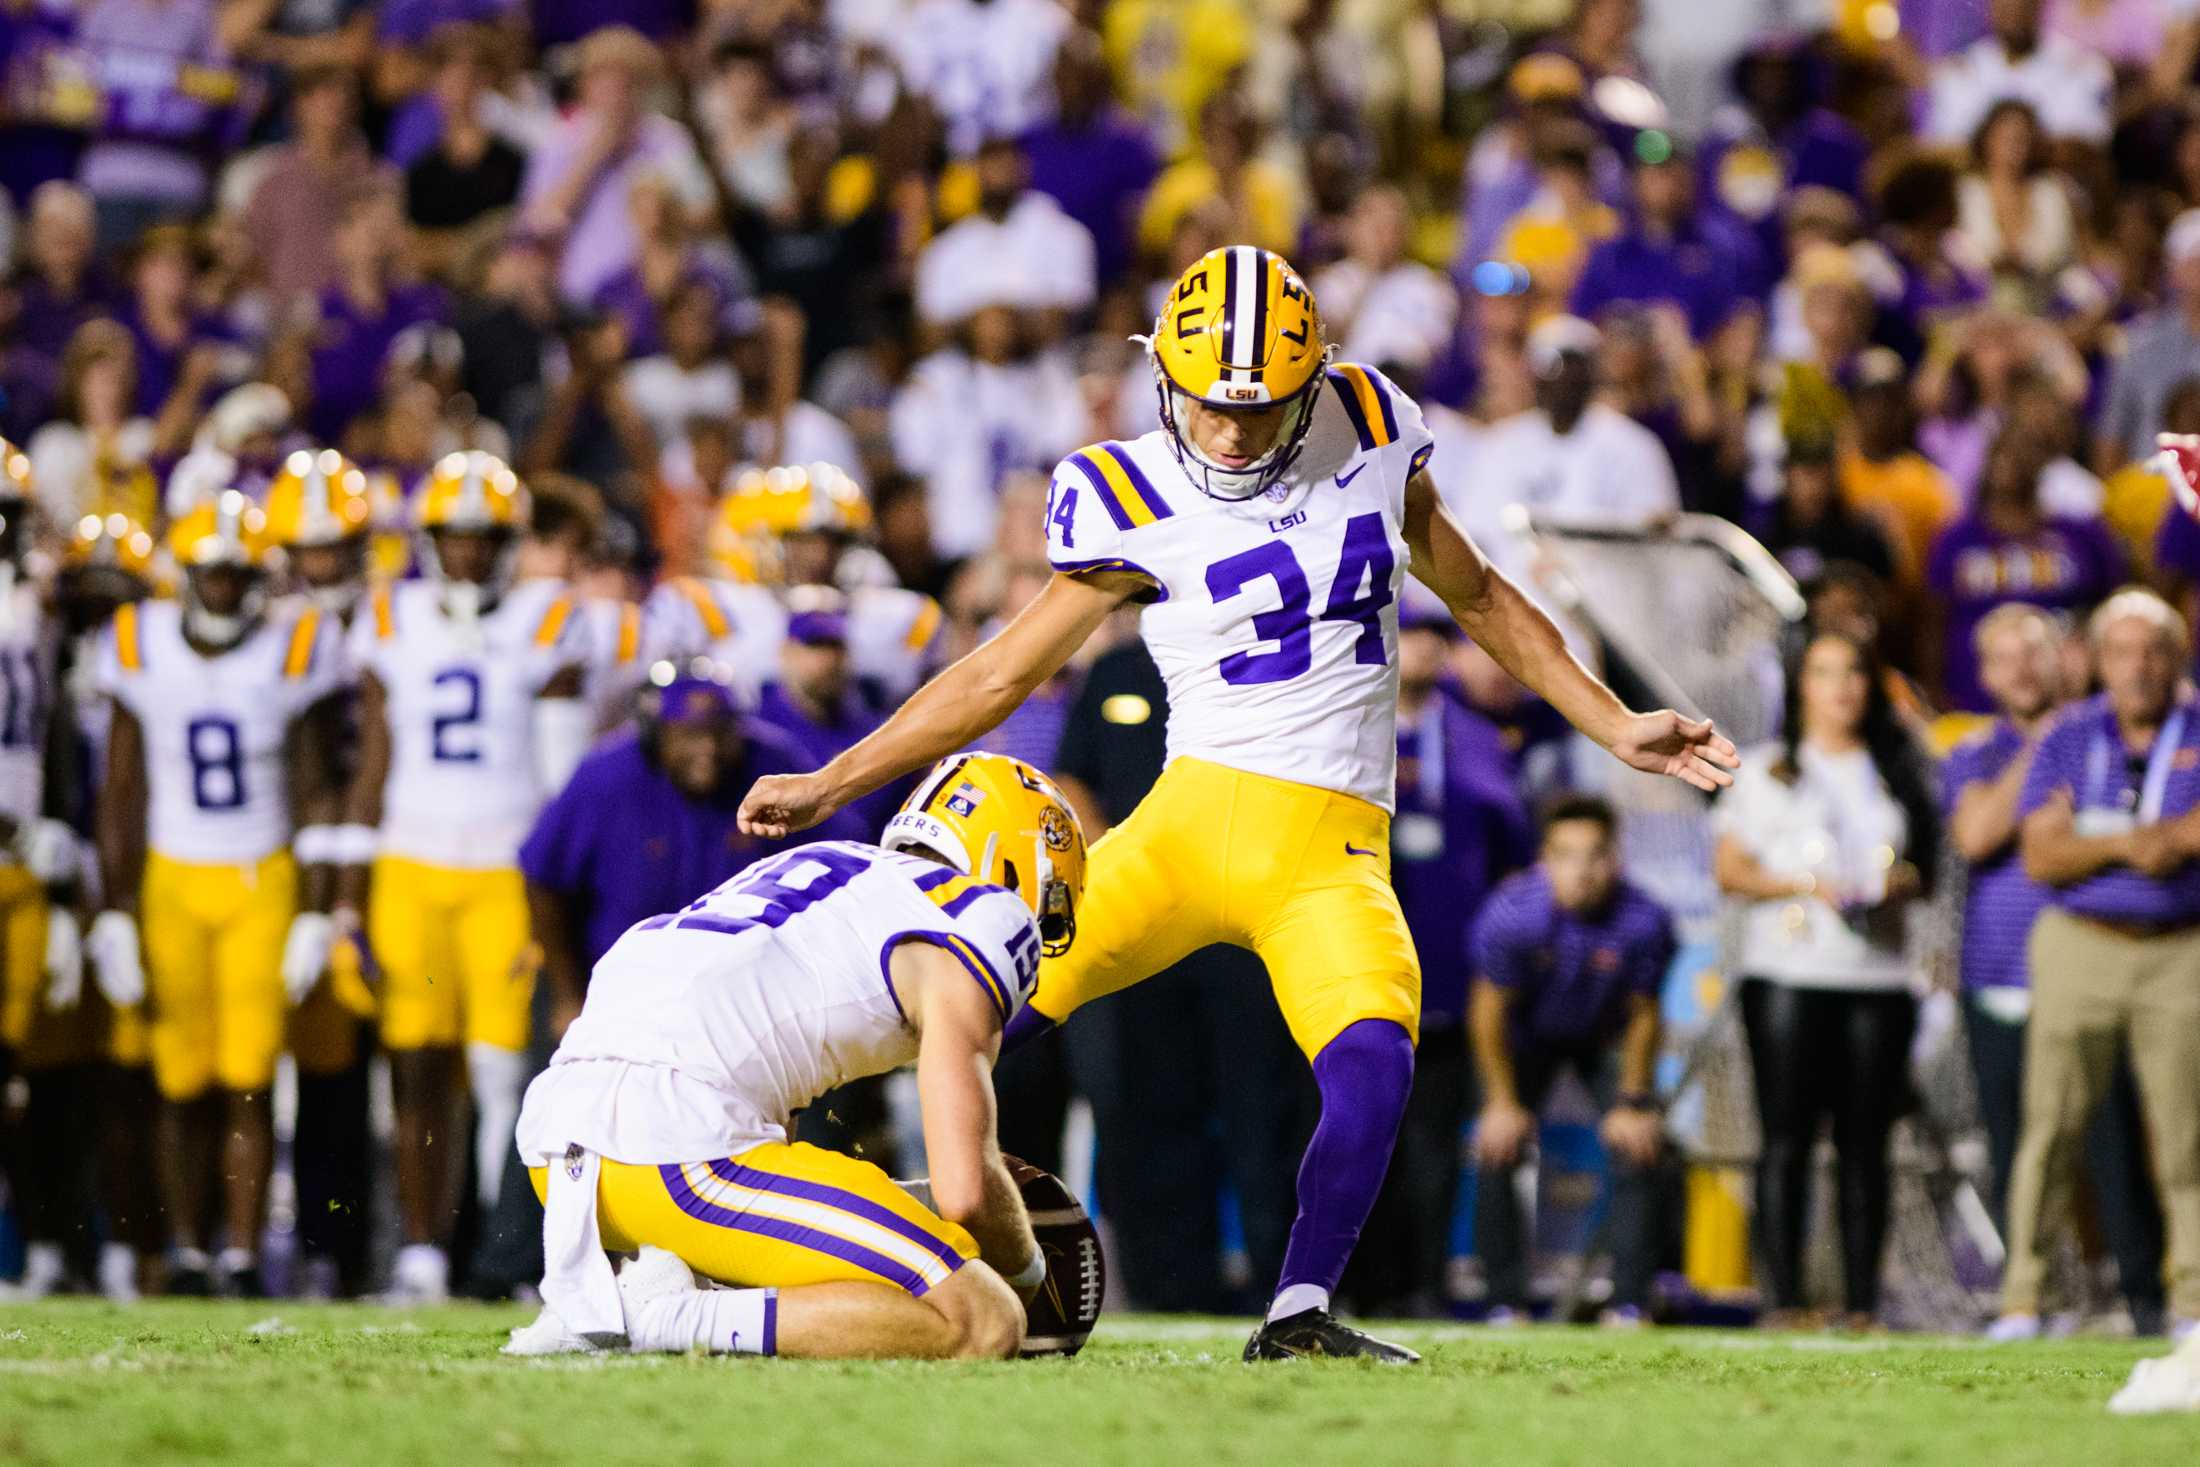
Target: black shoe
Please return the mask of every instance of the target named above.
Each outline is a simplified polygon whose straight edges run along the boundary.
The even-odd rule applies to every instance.
[[[1412,1350],[1380,1340],[1364,1332],[1339,1323],[1325,1309],[1308,1309],[1279,1320],[1264,1322],[1250,1337],[1242,1358],[1246,1363],[1297,1359],[1363,1357],[1386,1364],[1399,1365],[1419,1363],[1422,1358]]]
[[[209,1268],[193,1263],[180,1263],[170,1266],[164,1292],[170,1296],[200,1298],[212,1297],[214,1293],[214,1279]]]

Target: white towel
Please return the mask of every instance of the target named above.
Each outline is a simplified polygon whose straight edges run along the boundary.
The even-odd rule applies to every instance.
[[[541,1286],[544,1301],[574,1333],[593,1339],[624,1336],[627,1331],[616,1278],[601,1241],[596,1211],[601,1158],[574,1142],[548,1167],[544,1230],[545,1275]]]

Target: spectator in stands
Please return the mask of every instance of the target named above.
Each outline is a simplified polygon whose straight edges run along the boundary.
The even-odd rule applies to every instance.
[[[30,196],[18,261],[5,287],[15,303],[7,334],[13,346],[48,360],[56,370],[76,328],[95,315],[113,309],[114,284],[95,260],[96,224],[92,200],[81,187],[60,179],[41,184]]]
[[[2191,646],[2185,621],[2150,591],[2127,590],[2105,602],[2088,625],[2103,693],[2062,712],[2038,742],[2019,798],[2020,848],[2026,872],[2052,890],[2028,945],[2034,999],[2025,1052],[2024,1123],[2009,1194],[2010,1245],[1997,1338],[2037,1335],[2050,1246],[2071,1213],[2074,1169],[2085,1124],[2107,1090],[2119,1042],[2128,1044],[2152,1146],[2154,1175],[2167,1225],[2171,1330],[2179,1334],[2200,1320],[2200,982],[2200,705],[2190,691]]]
[[[160,504],[150,465],[156,446],[155,423],[135,410],[136,345],[128,330],[110,320],[96,317],[77,329],[67,347],[54,417],[38,429],[25,444],[40,505],[51,527],[72,527],[84,514],[124,513],[140,525],[153,524]]]
[[[1940,142],[1960,144],[1972,136],[1997,102],[2016,98],[2033,107],[2047,136],[2059,142],[2098,144],[2108,140],[2113,79],[2109,64],[2099,56],[2041,28],[2042,0],[1991,0],[1987,8],[1990,34],[1937,65],[1931,82],[1927,135]]]
[[[1443,685],[1450,645],[1461,636],[1453,617],[1410,591],[1400,613],[1398,808],[1391,827],[1391,873],[1424,971],[1422,1017],[1414,1082],[1389,1173],[1362,1235],[1359,1265],[1348,1271],[1346,1290],[1364,1312],[1448,1317],[1447,1275],[1460,1160],[1459,1138],[1469,1115],[1473,1086],[1466,1021],[1469,983],[1475,971],[1469,940],[1476,913],[1498,881],[1533,858],[1530,822],[1500,729],[1450,695]]]
[[[638,248],[634,260],[599,284],[589,304],[594,312],[618,318],[625,330],[627,351],[638,358],[656,355],[665,350],[662,316],[678,289],[691,282],[707,283],[718,295],[721,311],[730,322],[748,293],[741,269],[722,244],[701,238],[667,181],[660,175],[646,174],[633,181],[627,200]]]
[[[1617,303],[1672,303],[1684,311],[1692,334],[1699,342],[1723,327],[1769,285],[1757,240],[1719,212],[1698,208],[1690,156],[1659,133],[1645,133],[1638,139],[1631,160],[1631,214],[1621,231],[1593,247],[1573,292],[1572,311],[1593,321]]]
[[[709,184],[688,133],[678,124],[648,108],[647,91],[663,71],[659,50],[633,28],[612,24],[594,32],[580,45],[578,104],[530,155],[521,193],[522,220],[528,228],[560,242],[558,282],[567,300],[585,304],[603,283],[635,263],[642,249],[629,204],[634,183],[645,174],[661,176],[681,209],[698,215],[709,203]]]
[[[1698,159],[1699,195],[1755,229],[1761,249],[1774,254],[1782,247],[1781,201],[1804,189],[1828,189],[1852,199],[1860,198],[1869,146],[1853,124],[1825,105],[1817,84],[1820,65],[1799,36],[1777,33],[1754,40],[1732,64],[1734,104],[1715,113]]]
[[[1501,517],[1506,506],[1519,504],[1552,521],[1642,527],[1677,511],[1680,506],[1673,466],[1655,435],[1594,395],[1601,333],[1578,317],[1559,316],[1540,323],[1528,339],[1527,358],[1535,380],[1536,406],[1490,425],[1480,439],[1473,489],[1466,503],[1452,506],[1465,515],[1464,525],[1502,570],[1525,570],[1525,547]]]
[[[1935,541],[1927,569],[1927,586],[1940,597],[1944,615],[1942,683],[1949,708],[1985,712],[1992,706],[1979,680],[1973,647],[1977,625],[1986,613],[2003,603],[2022,602],[2057,611],[2082,611],[2103,599],[2123,578],[2126,558],[2114,538],[2100,522],[2050,515],[2040,503],[2040,479],[2047,460],[2047,447],[2021,425],[2012,424],[1994,441],[1974,508],[1948,526]]]
[[[438,32],[431,40],[432,80],[429,93],[437,126],[433,142],[404,162],[405,211],[408,222],[436,247],[434,253],[447,256],[456,240],[452,233],[511,207],[518,199],[527,157],[512,141],[491,129],[484,104],[493,65],[491,37],[478,27],[460,25]]]
[[[1954,488],[1936,466],[1916,450],[1906,370],[1898,355],[1884,347],[1871,349],[1857,359],[1849,399],[1852,411],[1847,446],[1839,462],[1841,494],[1850,507],[1879,526],[1895,550],[1898,578],[1913,594],[1921,589],[1934,538],[1957,516],[1958,504]]]
[[[1714,808],[1717,883],[1741,911],[1742,933],[1734,961],[1751,1057],[1761,1135],[1754,1228],[1773,1323],[1795,1323],[1804,1307],[1804,1238],[1819,1123],[1830,1116],[1839,1161],[1837,1191],[1845,1317],[1852,1326],[1868,1325],[1876,1312],[1891,1187],[1890,1133],[1909,1096],[1908,1058],[1917,1011],[1904,937],[1908,915],[1930,885],[1939,838],[1938,814],[1923,753],[1895,714],[1871,648],[1837,632],[1819,631],[1788,668],[1782,742],[1755,750]]]
[[[1841,494],[1836,469],[1836,449],[1832,434],[1811,430],[1790,437],[1786,443],[1784,487],[1761,534],[1766,546],[1799,582],[1812,581],[1830,565],[1844,562],[1863,567],[1883,582],[1892,580],[1897,561],[1885,535],[1875,523],[1855,511]]]
[[[332,221],[341,220],[361,196],[390,186],[393,180],[387,165],[377,163],[356,128],[357,78],[350,70],[324,69],[300,73],[293,82],[290,107],[291,141],[279,148],[262,174],[246,211],[245,227],[270,288],[283,308],[315,296],[338,279],[339,267]]]
[[[703,104],[709,161],[716,166],[739,205],[773,214],[783,211],[791,199],[792,185],[789,168],[790,141],[798,121],[795,110],[775,87],[769,50],[760,40],[738,35],[721,42],[712,55],[711,89]]]
[[[1056,52],[1073,25],[1067,9],[1049,0],[918,0],[892,30],[903,83],[915,94],[925,99],[946,125],[948,147],[956,157],[971,157],[991,135],[1014,135],[1049,118],[1054,108],[1049,89]]]
[[[1659,1245],[1652,1204],[1652,1172],[1663,1146],[1662,1123],[1653,1085],[1660,1035],[1659,992],[1676,947],[1669,916],[1652,899],[1620,877],[1616,812],[1599,797],[1577,796],[1559,800],[1545,812],[1538,864],[1498,885],[1474,923],[1476,973],[1468,1022],[1481,1100],[1475,1130],[1477,1246],[1488,1274],[1493,1323],[1523,1317],[1528,1304],[1529,1251],[1516,1176],[1536,1132],[1536,1109],[1569,1069],[1589,1086],[1603,1112],[1600,1134],[1612,1162],[1613,1192],[1605,1228],[1615,1255],[1612,1303],[1604,1322],[1623,1325],[1645,1322]]]
[[[1069,217],[1085,228],[1093,238],[1096,280],[1103,288],[1120,280],[1132,266],[1138,203],[1157,177],[1162,161],[1149,127],[1114,102],[1101,38],[1089,29],[1068,31],[1056,56],[1053,89],[1058,105],[1057,115],[1022,136],[1020,145],[1029,162],[1032,188],[1053,198]]]
[[[1350,360],[1425,368],[1454,332],[1459,306],[1458,293],[1448,280],[1427,266],[1406,257],[1411,219],[1406,199],[1396,187],[1375,184],[1364,189],[1354,201],[1346,230],[1347,255],[1315,276],[1312,287],[1322,307],[1325,328],[1341,343],[1340,354]]]
[[[312,328],[312,398],[305,420],[319,441],[338,439],[351,422],[374,405],[395,340],[408,328],[423,323],[444,323],[451,307],[441,288],[409,279],[404,269],[404,239],[398,191],[387,184],[355,197],[335,225],[334,249],[337,277],[319,293],[317,319]]]
[[[2200,208],[2180,214],[2165,234],[2163,247],[2170,298],[2164,305],[2132,321],[2125,331],[2125,350],[2115,363],[2097,427],[2092,457],[2097,470],[2106,475],[2126,461],[2145,458],[2153,452],[2153,434],[2159,430],[2165,400],[2173,385],[2200,372]]]
[[[1959,970],[1966,1002],[1964,1029],[1992,1169],[1987,1203],[1996,1228],[2007,1238],[2007,1206],[2022,1117],[2027,1020],[2033,1004],[2025,943],[2051,892],[2025,872],[2018,854],[2018,802],[2039,739],[2066,701],[2060,628],[2036,608],[2012,602],[1981,620],[1976,635],[1982,682],[1996,702],[1995,722],[1951,752],[1943,772],[1943,805],[1953,850],[1968,864]],[[2163,1315],[2161,1228],[2146,1171],[2143,1127],[2127,1060],[2119,1056],[2107,1096],[2085,1134],[2085,1151],[2104,1232],[2118,1263],[2122,1286],[2138,1334],[2159,1333]]]
[[[1737,468],[1737,421],[1714,389],[1708,354],[1691,339],[1686,316],[1675,303],[1663,302],[1643,308],[1624,306],[1606,312],[1599,371],[1605,399],[1656,436],[1673,464],[1683,507],[1737,521],[1742,518],[1744,485]]]
[[[2076,221],[2065,176],[2049,167],[2046,145],[2035,110],[2024,100],[2009,98],[1993,104],[1971,140],[1971,168],[1958,183],[1958,230],[1974,258],[2021,290],[2024,300],[2042,303],[2055,275],[2072,261],[2076,247]]]
[[[1292,179],[1277,163],[1261,154],[1262,127],[1236,90],[1219,90],[1200,107],[1199,148],[1167,167],[1150,191],[1140,215],[1139,244],[1150,255],[1165,255],[1185,215],[1211,200],[1220,201],[1229,213],[1229,239],[1287,253],[1296,245],[1300,219],[1297,195]]]
[[[743,402],[740,376],[725,352],[722,320],[725,304],[720,286],[707,278],[695,277],[675,285],[661,307],[661,350],[637,357],[622,369],[626,397],[651,428],[660,454],[686,453],[688,425],[699,418],[731,419]]]
[[[198,258],[190,231],[182,225],[164,225],[148,230],[136,243],[130,275],[130,295],[118,316],[136,341],[136,412],[155,420],[163,446],[170,452],[191,437],[198,416],[226,376],[225,331],[198,311],[191,295]]]
[[[80,160],[77,178],[97,203],[98,238],[103,252],[124,251],[153,225],[185,218],[207,203],[210,179],[207,160],[224,146],[233,146],[250,120],[241,106],[243,77],[226,59],[215,0],[91,0],[76,10],[74,41],[86,52],[92,90],[104,110]]]
[[[1006,303],[1030,318],[1023,329],[1035,344],[1059,339],[1068,315],[1089,308],[1096,295],[1093,237],[1049,196],[1029,188],[1030,169],[1021,145],[1009,136],[988,138],[976,157],[978,211],[938,235],[918,259],[915,284],[916,307],[925,324],[948,331],[989,304]]]

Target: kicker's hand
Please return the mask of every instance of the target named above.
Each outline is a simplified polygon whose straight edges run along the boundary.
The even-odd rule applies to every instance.
[[[817,773],[763,776],[752,785],[738,810],[737,821],[741,833],[778,840],[819,823],[839,808],[824,780]]]
[[[1632,716],[1622,728],[1621,737],[1611,746],[1611,752],[1628,765],[1644,772],[1672,776],[1710,793],[1731,784],[1740,762],[1734,743],[1717,732],[1710,720],[1690,720],[1669,709]]]

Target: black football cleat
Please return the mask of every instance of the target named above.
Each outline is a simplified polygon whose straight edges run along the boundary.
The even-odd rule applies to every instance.
[[[1377,1339],[1362,1331],[1340,1323],[1325,1309],[1313,1308],[1277,1320],[1264,1322],[1251,1336],[1242,1357],[1246,1363],[1319,1358],[1365,1358],[1389,1365],[1419,1364],[1421,1358],[1415,1351]]]

